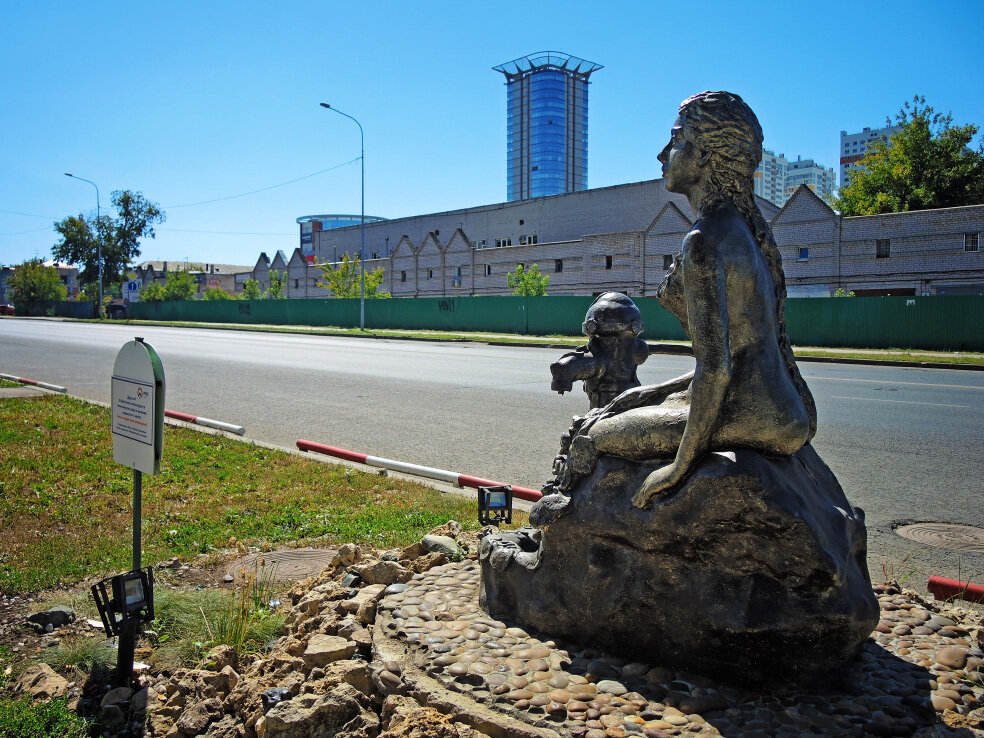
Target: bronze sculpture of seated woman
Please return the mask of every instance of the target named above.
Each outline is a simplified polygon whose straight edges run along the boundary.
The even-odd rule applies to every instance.
[[[682,102],[667,145],[659,155],[668,191],[686,195],[697,217],[672,268],[657,292],[660,301],[680,322],[692,340],[696,366],[694,372],[662,384],[628,390],[603,408],[591,412],[574,431],[558,485],[563,491],[592,470],[600,453],[641,461],[670,460],[650,474],[632,501],[638,508],[682,482],[708,451],[744,448],[771,455],[792,455],[812,438],[817,428],[814,399],[798,371],[785,330],[784,312],[785,288],[780,256],[770,229],[753,200],[753,175],[762,155],[763,132],[754,113],[738,95],[726,92],[703,92]]]

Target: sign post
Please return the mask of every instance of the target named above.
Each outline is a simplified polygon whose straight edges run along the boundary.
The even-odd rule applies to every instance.
[[[116,681],[119,686],[128,685],[131,678],[137,630],[140,620],[134,613],[153,613],[152,571],[141,572],[142,474],[159,474],[162,454],[165,401],[165,383],[162,363],[154,348],[139,337],[121,347],[115,361],[111,383],[111,398],[113,457],[115,462],[133,469],[133,506],[132,571],[114,578],[131,582],[128,591],[134,587],[133,582],[140,582],[143,606],[135,609],[130,597],[109,599],[103,586],[102,595],[93,590],[105,623],[108,615],[102,609],[126,614],[119,628],[119,645]]]

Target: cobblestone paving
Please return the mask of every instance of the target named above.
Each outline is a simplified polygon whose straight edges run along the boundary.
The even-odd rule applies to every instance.
[[[474,560],[439,567],[414,578],[404,591],[386,596],[378,606],[389,637],[407,643],[420,667],[447,687],[511,717],[567,735],[603,738],[636,735],[656,737],[698,734],[733,736],[905,736],[941,720],[955,727],[982,727],[979,708],[984,704],[980,614],[921,599],[890,585],[874,587],[883,611],[881,621],[839,688],[803,691],[757,692],[721,685],[710,678],[616,657],[571,643],[556,642],[491,618],[478,607],[479,565]]]

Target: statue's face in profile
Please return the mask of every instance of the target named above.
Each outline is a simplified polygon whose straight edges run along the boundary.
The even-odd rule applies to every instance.
[[[662,164],[662,172],[668,190],[675,193],[686,194],[689,190],[692,183],[696,181],[699,165],[699,152],[687,127],[685,115],[679,115],[676,120],[671,131],[671,137],[669,142],[659,154],[658,159]]]

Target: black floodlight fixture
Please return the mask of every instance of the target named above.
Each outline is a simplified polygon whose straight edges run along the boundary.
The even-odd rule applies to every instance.
[[[128,625],[134,622],[148,622],[154,618],[153,592],[153,577],[152,566],[144,569],[134,570],[102,580],[90,588],[107,634],[116,636]]]
[[[513,490],[511,485],[504,485],[500,486],[478,487],[479,519],[481,525],[498,525],[502,523],[511,523]]]

